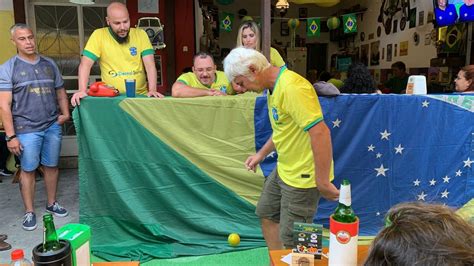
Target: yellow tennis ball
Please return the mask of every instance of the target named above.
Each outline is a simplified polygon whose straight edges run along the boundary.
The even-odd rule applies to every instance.
[[[229,245],[235,247],[239,245],[240,243],[240,236],[236,233],[231,233],[228,237],[228,241]]]

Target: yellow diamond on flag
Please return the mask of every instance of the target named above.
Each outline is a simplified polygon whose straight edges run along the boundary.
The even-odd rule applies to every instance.
[[[316,34],[316,33],[318,30],[318,26],[315,20],[314,19],[310,25],[310,31],[313,33],[311,34]]]
[[[229,16],[226,16],[223,21],[224,28],[227,29],[229,28],[231,24],[231,20]]]
[[[353,31],[352,30],[355,24],[353,19],[350,17],[347,19],[346,26],[349,31]]]

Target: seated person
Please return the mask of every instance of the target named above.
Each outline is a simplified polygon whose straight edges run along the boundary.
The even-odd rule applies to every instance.
[[[327,82],[331,77],[330,73],[326,71],[323,71],[319,76],[319,81],[313,84],[318,96],[335,96],[340,94],[340,91],[332,84]]]
[[[404,63],[400,61],[393,63],[391,67],[392,69],[392,77],[384,84],[386,88],[390,89],[390,93],[400,94],[404,94],[405,92],[408,81],[409,76],[406,72],[406,67]]]
[[[210,54],[203,52],[194,55],[193,62],[192,72],[184,73],[180,75],[172,87],[172,96],[182,98],[206,96],[215,96],[235,94],[230,82],[229,82],[223,71],[217,71],[213,58]]]
[[[474,1],[472,0],[464,0],[464,5],[462,5],[459,9],[459,22],[465,22],[474,21]]]
[[[392,207],[388,212],[386,216],[386,227],[379,232],[372,243],[369,253],[364,265],[369,266],[378,265],[474,265],[474,225],[470,224],[464,220],[448,207],[439,205],[415,202],[411,203],[402,203]]]
[[[375,82],[368,69],[363,63],[357,62],[351,65],[348,70],[347,78],[344,82],[344,84],[340,90],[344,93],[355,93],[359,94],[366,93],[382,93],[375,87]]]
[[[456,78],[455,79],[455,88],[456,92],[463,93],[474,93],[474,65],[469,65],[462,68],[461,69],[458,73]]]
[[[455,24],[458,17],[457,15],[456,8],[453,4],[448,4],[448,0],[437,0],[437,7],[435,7],[435,14],[437,26],[441,27],[449,25]]]
[[[337,87],[340,90],[344,84],[344,83],[341,79],[341,73],[338,71],[333,71],[331,74],[331,79],[330,79],[327,81]]]
[[[307,72],[306,77],[306,79],[312,84],[316,83],[318,80],[318,71],[315,69],[311,69]]]

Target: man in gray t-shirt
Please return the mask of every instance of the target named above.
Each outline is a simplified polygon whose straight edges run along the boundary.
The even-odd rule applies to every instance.
[[[19,158],[21,163],[20,188],[25,208],[25,214],[23,218],[23,230],[33,230],[37,227],[36,216],[34,212],[35,171],[41,163],[43,167],[47,196],[47,201],[46,211],[62,218],[68,214],[67,210],[60,206],[56,200],[56,193],[58,177],[58,164],[61,145],[61,125],[70,118],[67,96],[59,70],[54,61],[36,53],[35,40],[32,30],[26,24],[17,24],[11,27],[11,39],[18,51],[16,55],[0,66],[0,112],[4,127],[8,149]]]

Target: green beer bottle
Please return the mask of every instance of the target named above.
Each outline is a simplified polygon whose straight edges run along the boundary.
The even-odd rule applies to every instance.
[[[61,248],[58,237],[56,232],[52,214],[48,213],[43,215],[44,232],[43,243],[43,252],[53,251],[57,250]]]
[[[352,223],[356,221],[356,216],[351,206],[351,189],[350,182],[346,179],[344,179],[341,184],[340,191],[339,204],[335,211],[333,215],[333,219],[336,221],[343,223]]]

